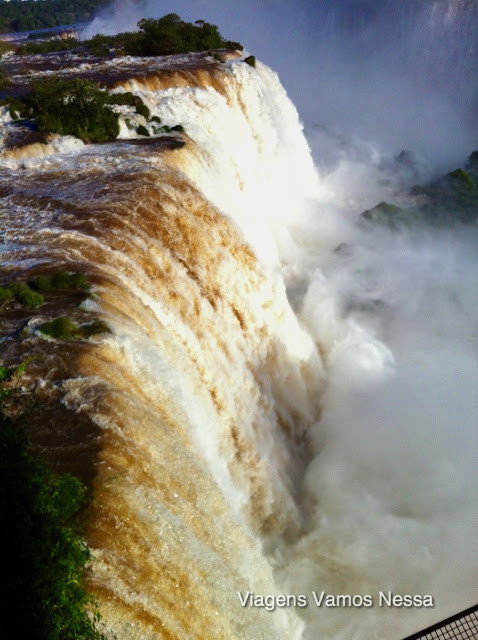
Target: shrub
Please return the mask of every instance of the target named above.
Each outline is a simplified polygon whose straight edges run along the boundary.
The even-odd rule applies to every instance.
[[[138,104],[142,104],[142,101],[140,97],[135,95],[130,92],[126,92],[122,93],[118,93],[110,94],[109,98],[110,100],[110,104],[119,105],[137,106]]]
[[[18,46],[14,52],[18,55],[31,55],[54,52],[71,50],[79,47],[80,43],[74,38],[68,38],[64,39],[57,39],[38,42],[27,42],[26,44]]]
[[[251,56],[253,55],[246,57],[244,60],[244,62],[251,66],[255,68],[256,66],[256,60],[255,56]]]
[[[51,281],[51,277],[44,275],[39,275],[34,278],[31,284],[33,287],[39,291],[46,292],[51,291],[53,288]]]
[[[76,337],[79,337],[80,334],[78,325],[66,317],[59,317],[50,322],[43,323],[39,328],[42,333],[56,339],[68,339]]]
[[[0,591],[0,600],[3,606],[2,621],[7,627],[15,629],[15,637],[39,640],[101,640],[102,636],[95,628],[99,615],[96,605],[83,589],[83,577],[86,565],[90,558],[90,552],[82,537],[79,515],[88,502],[86,489],[79,480],[70,475],[58,475],[41,458],[30,453],[25,430],[0,411],[0,506],[7,526],[3,527],[4,544],[12,561],[3,564]],[[88,617],[87,608],[92,611],[92,616]]]
[[[140,115],[141,115],[147,120],[149,119],[150,115],[150,111],[148,107],[143,103],[136,105],[136,112]]]
[[[52,276],[51,280],[52,288],[57,289],[79,289],[86,290],[90,288],[90,286],[85,275],[80,273],[69,273],[62,271],[58,271]]]
[[[34,277],[30,284],[38,291],[47,292],[62,289],[71,289],[88,290],[90,286],[85,275],[80,273],[68,273],[64,271],[59,271],[51,275],[44,274]]]
[[[13,120],[17,120],[21,118],[25,118],[29,116],[29,111],[26,105],[22,100],[14,98],[8,97],[7,100],[9,104],[9,110],[10,116]]]
[[[91,323],[85,325],[81,327],[85,337],[89,337],[103,333],[111,333],[111,330],[105,322],[101,320],[97,319]]]
[[[111,331],[104,321],[98,319],[90,323],[79,326],[67,317],[59,317],[51,321],[43,323],[39,329],[43,334],[59,340],[65,340],[79,338],[86,338],[103,333],[111,333]]]
[[[118,115],[114,113],[110,106],[110,96],[107,92],[100,90],[97,84],[88,80],[78,79],[64,79],[56,77],[39,81],[33,85],[31,93],[25,101],[36,121],[38,130],[42,132],[50,132],[74,136],[80,138],[85,142],[103,142],[115,139],[119,133]]]
[[[45,301],[42,295],[36,292],[31,290],[27,284],[23,282],[14,282],[9,284],[6,288],[0,288],[0,302],[4,303],[9,301],[15,299],[25,306],[34,308],[40,305]]]
[[[140,135],[148,137],[150,137],[150,134],[147,128],[142,125],[139,125],[136,130],[137,134]]]
[[[42,295],[36,292],[32,291],[26,283],[20,282],[11,283],[8,288],[12,291],[16,298],[24,305],[30,307],[36,307],[40,305],[45,301]]]
[[[0,367],[0,382],[6,381],[10,380],[13,376],[13,372],[11,368],[7,367]]]
[[[11,301],[15,297],[13,292],[8,288],[6,288],[0,287],[0,305],[3,305]]]
[[[89,50],[90,54],[100,57],[104,57],[110,55],[111,51],[111,38],[98,34],[85,43]]]
[[[16,45],[11,42],[5,41],[1,41],[0,39],[0,57],[4,54],[11,51],[15,50],[16,46]]]
[[[151,121],[159,124],[161,123],[161,119],[157,116],[153,116],[151,119]]]
[[[169,129],[172,132],[179,132],[184,133],[185,130],[183,126],[179,124],[174,126]]]

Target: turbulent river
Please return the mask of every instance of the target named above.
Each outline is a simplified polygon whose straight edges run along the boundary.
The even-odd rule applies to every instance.
[[[69,137],[1,150],[2,280],[26,279],[60,270],[85,273],[93,287],[88,299],[59,293],[35,311],[10,313],[2,325],[2,359],[12,365],[33,354],[22,383],[41,399],[45,410],[32,428],[32,440],[59,469],[73,471],[93,486],[95,496],[86,536],[94,557],[87,582],[99,603],[103,625],[111,639],[314,639],[394,640],[476,601],[476,508],[471,498],[474,437],[466,427],[476,416],[476,326],[472,319],[460,332],[463,340],[449,351],[447,320],[437,313],[442,270],[449,267],[466,285],[476,264],[473,233],[421,238],[388,237],[384,230],[362,234],[342,212],[347,208],[336,183],[318,176],[296,111],[274,73],[259,61],[255,69],[233,56],[222,64],[203,54],[152,60],[119,59],[95,65],[61,54],[58,73],[98,78],[116,92],[133,91],[166,126],[182,125],[185,131],[139,139],[130,123],[143,117],[124,113],[119,141],[89,146]],[[89,339],[57,340],[39,333],[39,325],[60,315],[81,322],[100,317],[112,331]],[[379,606],[379,593],[432,594],[435,608]],[[316,606],[312,592],[373,597],[374,606]],[[238,593],[273,597],[281,594],[307,597],[275,608],[242,604]],[[413,319],[421,312],[431,320],[429,350],[415,348],[422,338]],[[400,316],[410,279],[415,280],[413,309]],[[47,73],[39,57],[28,60],[29,78]],[[468,313],[476,301],[460,288],[456,304]],[[1,123],[6,140],[14,129],[5,108]],[[458,396],[447,383],[458,376],[463,382]],[[414,272],[407,269],[418,253],[423,259]],[[447,296],[456,291],[455,280],[445,286]],[[379,259],[387,246],[387,267]],[[443,363],[448,375],[436,375]],[[470,256],[465,270],[459,259]],[[443,250],[438,260],[431,247]]]

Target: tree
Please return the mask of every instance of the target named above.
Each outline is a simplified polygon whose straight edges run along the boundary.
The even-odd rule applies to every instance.
[[[30,96],[26,99],[26,103],[36,121],[37,128],[42,132],[76,136],[86,142],[104,142],[116,138],[119,133],[118,115],[112,110],[110,98],[108,93],[99,89],[97,84],[91,81],[80,79],[67,80],[55,77],[51,79],[40,81],[34,84]]]

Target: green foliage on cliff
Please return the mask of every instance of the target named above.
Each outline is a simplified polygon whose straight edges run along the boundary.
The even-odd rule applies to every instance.
[[[0,33],[8,33],[50,28],[58,26],[86,22],[92,19],[96,10],[110,3],[110,0],[43,0],[39,1],[29,0],[12,0],[8,2],[0,2]]]
[[[16,48],[16,53],[20,55],[39,54],[81,48],[87,49],[92,55],[102,57],[114,55],[153,56],[168,55],[219,49],[243,49],[240,43],[223,39],[217,26],[200,20],[193,24],[181,20],[177,14],[169,14],[158,19],[148,18],[143,19],[138,22],[138,31],[132,32],[126,32],[109,36],[98,34],[89,40],[80,42],[73,38],[49,40],[38,42],[28,42]],[[249,60],[254,59],[250,55]]]
[[[386,202],[382,202],[371,209],[367,210],[361,214],[361,218],[367,222],[387,227],[394,230],[401,226],[409,226],[417,221],[417,217],[415,213],[411,212],[392,204]]]
[[[169,14],[158,19],[149,18],[138,21],[139,31],[122,33],[112,36],[98,35],[84,43],[93,55],[107,56],[113,50],[118,55],[151,56],[169,55],[218,49],[243,49],[241,43],[225,40],[220,34],[218,27],[202,20],[192,23],[182,21],[177,14]]]
[[[448,173],[427,185],[416,185],[412,190],[412,194],[421,196],[424,200],[420,210],[427,216],[437,221],[451,221],[465,223],[470,223],[478,220],[478,193],[475,178],[461,167]]]
[[[12,418],[9,414],[13,407],[21,404],[19,387],[15,385],[15,379],[22,375],[31,358],[16,366],[0,366],[0,510],[3,524],[2,531],[4,548],[8,551],[9,561],[3,564],[0,585],[0,613],[4,626],[12,630],[14,637],[38,640],[102,640],[103,636],[96,629],[99,613],[96,605],[83,587],[84,572],[91,553],[82,537],[84,509],[89,501],[86,488],[79,480],[69,474],[61,475],[53,471],[43,458],[32,452],[26,429],[21,418]],[[23,419],[42,409],[31,399]]]
[[[85,487],[72,475],[58,475],[38,456],[32,455],[24,429],[0,411],[0,503],[5,525],[3,529],[4,548],[8,550],[9,562],[3,564],[0,597],[3,624],[14,631],[15,637],[39,640],[100,640],[103,636],[94,628],[99,615],[96,607],[82,586],[85,567],[90,558],[90,552],[82,537],[78,514],[88,501]]]
[[[56,77],[34,83],[31,92],[24,102],[29,115],[35,118],[37,128],[40,132],[70,135],[80,138],[85,142],[103,142],[115,139],[119,133],[118,115],[111,109],[110,95],[105,91],[100,90],[97,84],[89,80],[77,79],[64,79]]]
[[[360,219],[367,222],[387,226],[392,229],[419,224],[448,225],[457,224],[470,224],[478,222],[478,151],[474,151],[470,156],[466,164],[466,169],[459,168],[444,175],[427,184],[415,185],[410,191],[410,196],[414,197],[416,203],[404,208],[383,202],[362,213]]]

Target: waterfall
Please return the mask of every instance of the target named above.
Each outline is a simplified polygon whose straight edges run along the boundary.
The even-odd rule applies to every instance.
[[[185,133],[161,136],[137,145],[123,119],[122,139],[105,145],[85,145],[60,137],[42,146],[2,152],[2,255],[5,278],[27,278],[61,269],[86,273],[95,293],[84,302],[60,298],[25,317],[11,317],[2,343],[6,362],[38,354],[26,370],[25,385],[41,398],[48,411],[31,432],[33,441],[60,468],[74,471],[93,485],[95,495],[86,536],[94,558],[86,581],[98,601],[106,632],[117,639],[207,639],[395,638],[411,627],[400,609],[320,609],[315,606],[311,591],[348,594],[396,590],[402,593],[426,593],[435,571],[441,578],[451,562],[434,563],[440,519],[423,520],[405,498],[388,513],[388,496],[374,494],[344,497],[348,489],[340,459],[348,438],[361,462],[360,471],[381,483],[392,451],[376,446],[376,470],[368,469],[369,456],[358,435],[347,430],[354,410],[365,416],[363,390],[387,397],[387,385],[395,374],[394,355],[373,323],[344,311],[343,302],[351,292],[331,274],[358,273],[334,252],[343,231],[346,241],[358,239],[347,225],[337,230],[329,221],[340,195],[316,173],[299,118],[274,72],[260,62],[255,69],[237,59],[201,68],[194,56],[180,58],[175,70],[124,59],[104,64],[122,69],[112,91],[133,91],[166,126],[183,125]],[[49,339],[38,331],[41,323],[61,314],[82,319],[90,314],[103,318],[112,333],[72,342]],[[243,607],[237,592],[273,596],[306,594],[309,606]],[[387,525],[385,533],[370,532],[362,500],[371,507],[372,524]],[[375,564],[364,539],[379,545]],[[363,437],[377,441],[381,431],[372,426]],[[411,489],[403,478],[392,486],[405,493]],[[428,620],[429,611],[413,611],[417,620]],[[394,430],[390,446],[399,448],[399,434]],[[408,557],[412,572],[399,572]],[[443,538],[456,540],[445,527]],[[477,362],[467,363],[471,377]],[[369,261],[372,247],[364,245]]]

